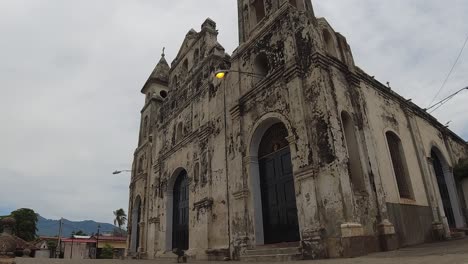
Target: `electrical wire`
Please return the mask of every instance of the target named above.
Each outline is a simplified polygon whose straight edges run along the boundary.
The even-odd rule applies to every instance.
[[[424,110],[426,110],[426,111],[431,109],[435,107],[436,108],[429,112],[430,114],[434,112],[444,105],[454,97],[458,94],[465,90],[468,90],[468,87],[466,87],[461,89],[455,93],[447,97],[435,104]]]
[[[468,42],[468,34],[463,45],[457,57],[448,74],[439,90],[432,100],[429,105],[431,105],[436,99],[442,91],[454,70]]]

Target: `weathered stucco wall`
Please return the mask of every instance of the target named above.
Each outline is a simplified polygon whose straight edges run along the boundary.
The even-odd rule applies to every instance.
[[[141,197],[140,245],[137,253],[148,259],[163,255],[172,250],[173,183],[184,169],[187,173],[189,184],[189,255],[201,259],[214,259],[228,255],[234,258],[242,257],[248,249],[253,249],[265,243],[259,163],[259,146],[265,133],[273,124],[282,123],[287,130],[294,185],[301,252],[305,258],[317,258],[351,256],[432,240],[432,229],[445,225],[445,236],[449,233],[431,158],[431,150],[435,145],[447,163],[445,176],[453,186],[451,193],[460,191],[449,169],[459,159],[468,155],[466,143],[441,125],[417,106],[402,98],[355,66],[351,50],[344,36],[335,32],[324,18],[316,19],[309,1],[292,6],[285,0],[265,1],[265,17],[259,19],[249,0],[239,0],[239,15],[240,45],[230,58],[216,39],[216,24],[209,19],[203,22],[201,32],[189,31],[171,67],[162,59],[141,91],[147,96],[142,113],[139,146],[135,153],[130,191],[130,212],[135,212],[137,196]],[[401,158],[405,163],[411,195],[405,198],[400,194],[386,135],[389,130],[401,140]],[[135,213],[129,216],[129,253],[135,243]],[[214,73],[220,69],[231,69],[223,80],[214,79]],[[466,225],[460,213],[456,225]],[[453,202],[458,213],[464,203]],[[451,194],[451,200],[456,201],[464,196]]]

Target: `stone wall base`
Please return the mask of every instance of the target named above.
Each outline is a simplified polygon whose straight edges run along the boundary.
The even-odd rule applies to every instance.
[[[399,248],[399,242],[398,238],[396,234],[384,234],[379,236],[381,250],[384,251],[391,251],[395,250]]]
[[[374,236],[354,236],[356,237],[331,238],[327,238],[327,254],[329,258],[350,258],[362,256],[372,253],[381,251],[378,237]]]
[[[342,257],[347,258],[357,257],[365,255],[372,253],[381,251],[380,245],[377,237],[373,236],[358,236],[356,237],[347,237],[341,239],[342,249]]]

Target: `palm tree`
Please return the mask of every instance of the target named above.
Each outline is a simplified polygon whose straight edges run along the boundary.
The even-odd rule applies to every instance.
[[[127,216],[124,210],[124,209],[121,208],[113,212],[113,213],[115,217],[114,221],[114,225],[116,225],[118,226],[121,233],[122,236],[122,229],[121,227],[126,224],[127,218]]]

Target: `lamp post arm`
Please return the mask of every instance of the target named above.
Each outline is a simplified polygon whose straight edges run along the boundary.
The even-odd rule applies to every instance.
[[[431,113],[438,109],[439,108],[454,97],[458,94],[465,90],[468,90],[468,86],[467,86],[448,96],[440,101],[429,107],[423,110],[429,110],[433,108],[435,108],[434,110],[431,111]],[[438,107],[436,108],[434,107]]]

